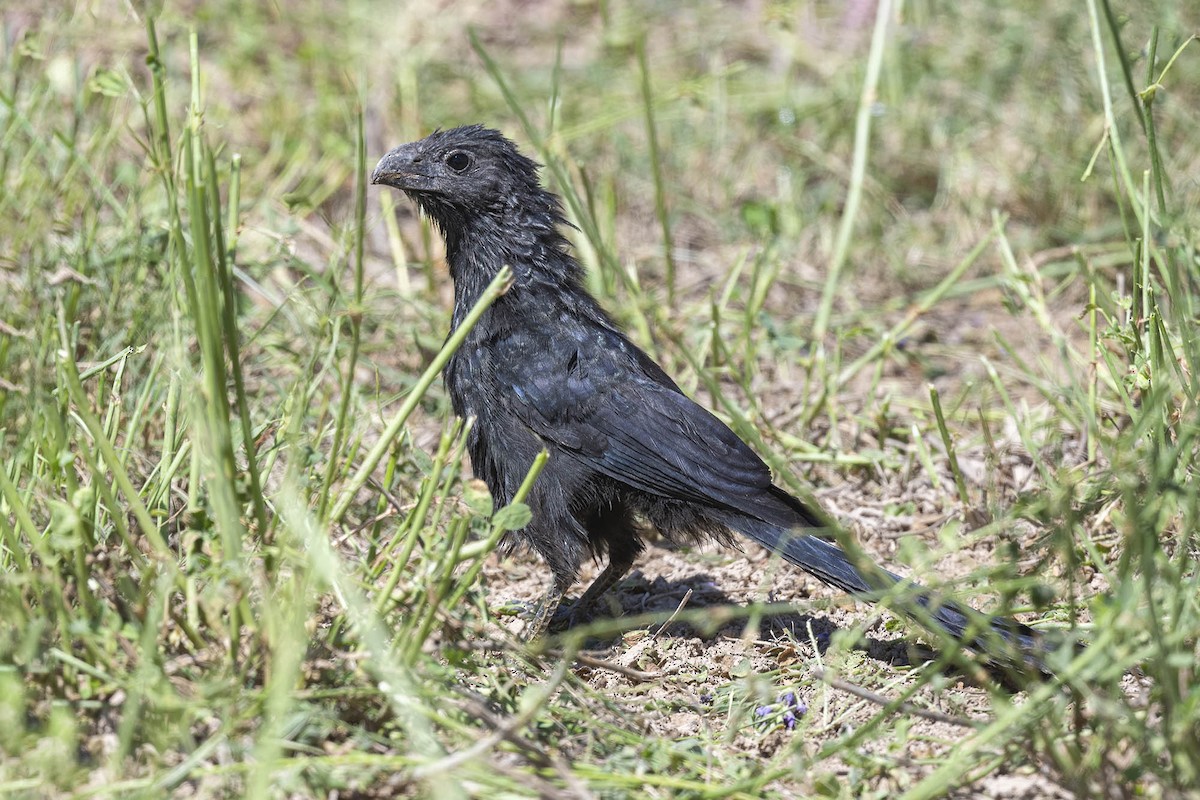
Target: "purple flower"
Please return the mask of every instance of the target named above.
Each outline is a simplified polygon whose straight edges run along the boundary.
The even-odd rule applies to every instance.
[[[790,730],[794,729],[799,719],[807,713],[808,709],[806,704],[800,700],[795,691],[787,691],[779,696],[779,708],[782,712],[779,718],[781,723],[785,729]],[[754,714],[757,722],[765,725],[769,729],[771,722],[766,718],[776,713],[777,705],[763,705],[756,707]]]
[[[798,698],[795,692],[789,691],[780,696],[780,700],[790,712],[788,713],[793,713],[797,717],[802,716],[807,713],[807,705]]]

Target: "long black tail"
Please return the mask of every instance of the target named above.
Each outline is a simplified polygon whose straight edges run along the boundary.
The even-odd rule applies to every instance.
[[[896,602],[896,608],[926,626],[930,620],[957,639],[999,663],[1045,670],[1040,656],[1046,651],[1043,636],[1033,629],[1007,618],[987,616],[948,600],[938,598],[922,586],[909,582],[905,595],[909,600]],[[906,579],[881,568],[871,570],[876,574],[869,578],[852,563],[843,550],[833,543],[804,533],[799,529],[791,529],[750,517],[740,516],[729,521],[730,527],[830,585],[872,601]],[[815,527],[818,522],[805,510],[805,527]],[[915,603],[905,608],[903,602]]]

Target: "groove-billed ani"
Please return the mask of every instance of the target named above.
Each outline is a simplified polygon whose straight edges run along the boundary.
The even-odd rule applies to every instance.
[[[538,166],[498,132],[476,125],[438,132],[390,151],[377,165],[371,182],[396,187],[411,197],[443,234],[455,295],[452,326],[457,327],[499,269],[508,264],[514,272],[513,287],[490,307],[446,367],[444,377],[457,415],[476,418],[468,440],[474,472],[487,483],[498,505],[509,503],[538,452],[547,448],[551,457],[529,494],[532,521],[514,536],[541,554],[553,572],[553,583],[526,634],[531,638],[542,633],[577,576],[583,557],[608,555],[608,564],[574,608],[584,609],[626,573],[643,547],[638,525],[647,522],[672,541],[730,540],[732,531],[747,537],[834,586],[869,600],[902,579],[879,568],[861,573],[838,546],[813,534],[826,526],[818,513],[774,484],[767,465],[721,421],[687,397],[654,361],[630,341],[582,285],[582,270],[557,227],[566,223],[557,197],[540,186]],[[914,588],[909,611],[921,619],[931,619],[958,638],[984,650],[1004,639],[1027,652],[1037,648],[1037,632],[1008,619],[987,618],[967,634],[973,612]]]

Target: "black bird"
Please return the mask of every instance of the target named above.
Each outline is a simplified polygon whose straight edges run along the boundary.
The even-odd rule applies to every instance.
[[[513,286],[491,306],[447,365],[443,376],[457,415],[476,418],[467,443],[475,473],[486,482],[498,506],[510,502],[537,454],[545,447],[551,456],[528,497],[533,520],[513,537],[538,551],[552,570],[553,582],[526,634],[530,639],[543,633],[587,556],[608,556],[608,564],[574,607],[582,611],[629,571],[644,546],[640,532],[644,520],[671,541],[732,540],[731,532],[746,536],[833,586],[865,599],[874,599],[903,579],[878,567],[860,572],[837,545],[819,536],[828,526],[819,513],[774,484],[768,467],[729,427],[685,395],[665,371],[627,337],[583,286],[583,272],[558,228],[567,224],[558,198],[539,184],[539,167],[498,131],[475,125],[440,131],[390,151],[378,164],[370,180],[403,190],[443,233],[455,297],[452,325],[456,329],[499,269],[507,264],[514,272]],[[912,585],[906,612],[927,624],[930,620],[962,641],[1006,661],[1013,644],[1028,658],[1041,647],[1038,632],[1009,619],[983,616]]]

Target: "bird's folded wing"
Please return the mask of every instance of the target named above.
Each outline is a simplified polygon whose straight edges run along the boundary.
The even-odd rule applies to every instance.
[[[597,471],[640,490],[671,498],[735,509],[756,516],[768,510],[758,508],[768,496],[763,491],[772,485],[768,466],[720,420],[681,393],[637,373],[597,370],[593,364],[592,371],[533,375],[512,383],[514,410],[536,435],[558,446]]]

